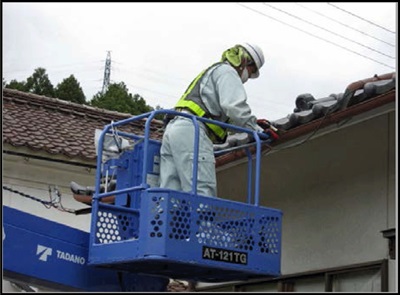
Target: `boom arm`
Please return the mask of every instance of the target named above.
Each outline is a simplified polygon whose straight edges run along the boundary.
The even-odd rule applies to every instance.
[[[35,286],[50,288],[63,291],[165,291],[169,280],[165,278],[121,272],[87,265],[88,257],[89,233],[38,217],[3,205],[3,279],[31,284]]]

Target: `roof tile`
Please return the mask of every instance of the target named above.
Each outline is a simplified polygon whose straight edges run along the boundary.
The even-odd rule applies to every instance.
[[[41,150],[54,155],[60,154],[73,158],[79,158],[87,160],[96,160],[94,140],[95,129],[103,129],[105,125],[132,117],[132,115],[101,109],[57,99],[5,88],[3,92],[3,143],[7,143],[17,147],[23,146],[35,150]],[[327,97],[316,99],[310,94],[301,94],[296,98],[294,111],[283,118],[270,122],[276,127],[285,131],[296,131],[300,125],[304,125],[302,131],[308,130],[312,122],[352,106],[389,92],[396,88],[396,72],[379,75],[354,82],[348,85],[343,93],[332,94]],[[117,129],[125,132],[143,135],[145,120],[135,122]],[[151,124],[152,130],[160,129],[163,123],[155,119]],[[160,140],[163,132],[152,132],[152,138]],[[228,157],[222,155],[216,163],[223,163]],[[280,141],[288,139],[288,136],[282,136]],[[302,134],[298,130],[292,134]],[[330,122],[327,118],[324,123]]]
[[[14,146],[24,146],[34,150],[43,150],[51,154],[62,154],[72,158],[81,158],[87,160],[95,160],[96,156],[94,142],[95,129],[102,129],[113,121],[117,121],[131,117],[132,115],[100,109],[61,100],[5,88],[3,91],[3,143],[8,143]],[[121,131],[139,134],[143,134],[144,121],[131,123],[118,129]],[[163,124],[159,121],[155,120],[151,123],[153,128],[160,128]],[[155,139],[160,139],[162,135],[158,134]]]
[[[296,99],[294,112],[289,114],[285,117],[271,122],[275,127],[285,130],[288,130],[320,118],[328,114],[332,114],[333,113],[377,96],[388,92],[396,87],[396,72],[379,75],[375,75],[372,77],[349,84],[346,88],[344,93],[332,94],[327,97],[316,99],[309,93],[299,95]]]

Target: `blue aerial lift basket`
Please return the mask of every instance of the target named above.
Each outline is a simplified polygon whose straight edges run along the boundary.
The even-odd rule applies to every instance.
[[[96,181],[96,192],[93,199],[89,252],[89,264],[124,271],[163,276],[172,278],[210,282],[241,280],[260,277],[275,277],[280,275],[282,214],[280,210],[259,206],[259,180],[261,148],[260,135],[268,142],[268,136],[247,129],[186,114],[167,110],[152,112],[107,125],[102,132],[99,139],[97,168]],[[159,172],[159,152],[161,143],[150,138],[150,123],[154,116],[160,112],[190,118],[195,126],[194,159],[198,157],[198,121],[214,123],[232,130],[250,133],[255,139],[253,146],[256,150],[255,182],[252,181],[253,158],[248,146],[247,153],[249,158],[247,203],[196,194],[197,180],[197,160],[193,164],[193,184],[191,193],[159,188],[157,184]],[[121,137],[128,139],[133,143],[103,163],[103,141],[114,137],[121,147]],[[141,136],[117,131],[116,127],[146,118],[145,133]],[[101,179],[116,179],[116,190],[100,193]],[[115,195],[115,202],[111,204],[102,203],[101,198]],[[254,183],[255,188],[254,195],[251,188]]]

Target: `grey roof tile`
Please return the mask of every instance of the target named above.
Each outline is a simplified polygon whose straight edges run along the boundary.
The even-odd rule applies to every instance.
[[[313,95],[309,93],[301,94],[296,98],[294,111],[283,118],[278,119],[270,122],[276,127],[283,130],[288,130],[310,122],[324,116],[346,108],[388,92],[396,87],[396,73],[392,72],[378,76],[378,75],[351,83],[346,88],[344,93],[332,94],[326,97],[315,99]]]

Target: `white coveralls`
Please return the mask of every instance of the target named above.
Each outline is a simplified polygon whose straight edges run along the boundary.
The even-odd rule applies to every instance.
[[[251,114],[251,110],[247,102],[247,96],[242,82],[237,72],[228,62],[217,65],[209,69],[201,79],[200,89],[201,97],[208,110],[216,120],[224,122],[229,118],[229,123],[261,132],[264,130],[257,125],[256,117]],[[169,122],[164,132],[160,154],[160,187],[187,192],[191,192],[192,188],[193,161],[194,147],[194,126],[192,120],[181,116],[177,116]],[[202,122],[198,121],[199,127],[199,147],[198,170],[197,194],[208,196],[217,196],[217,187],[213,143],[207,135],[209,131]]]

